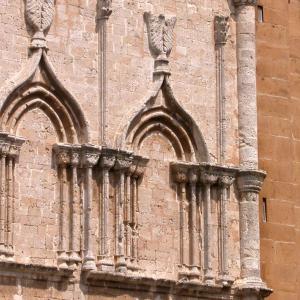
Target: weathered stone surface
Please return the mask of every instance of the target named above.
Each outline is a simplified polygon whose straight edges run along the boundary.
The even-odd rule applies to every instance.
[[[0,260],[1,299],[154,299],[159,298],[194,299],[260,299],[269,293],[260,278],[257,199],[259,188],[248,191],[240,181],[252,182],[257,170],[254,9],[250,1],[244,2],[234,10],[228,1],[164,1],[62,1],[30,0],[23,2],[13,0],[1,2],[0,91]],[[240,196],[235,182],[239,183]],[[240,232],[246,227],[247,233]]]

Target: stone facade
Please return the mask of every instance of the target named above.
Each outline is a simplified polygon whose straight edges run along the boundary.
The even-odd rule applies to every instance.
[[[260,263],[258,196],[266,174],[258,169],[257,144],[255,11],[256,1],[245,0],[223,1],[111,1],[107,0],[91,1],[15,0],[3,1],[0,11],[1,32],[0,149],[0,261],[1,299],[242,299],[263,299],[271,293],[260,277]]]
[[[298,214],[300,205],[298,197],[300,184],[299,164],[300,160],[299,153],[299,107],[300,91],[299,87],[300,73],[300,59],[299,50],[300,35],[299,28],[300,22],[299,18],[300,6],[299,1],[270,1],[260,0],[264,10],[264,23],[257,23],[257,62],[258,124],[259,166],[267,171],[268,175],[261,194],[261,216],[263,217],[263,204],[266,204],[266,217],[261,218],[261,244],[262,276],[274,291],[270,299],[274,300],[291,299],[299,299],[300,295],[299,283],[300,277],[299,269],[300,265],[298,251],[300,244],[299,233],[300,227]]]

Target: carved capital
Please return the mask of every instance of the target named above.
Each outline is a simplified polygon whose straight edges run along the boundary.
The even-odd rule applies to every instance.
[[[233,2],[236,7],[239,6],[250,6],[248,5],[256,6],[257,4],[257,0],[234,0]]]
[[[56,160],[58,165],[66,165],[70,164],[71,160],[71,150],[69,146],[67,145],[55,145],[53,149],[56,155]]]
[[[142,177],[145,171],[147,164],[149,161],[149,159],[139,156],[137,158],[136,156],[137,162],[137,166],[134,173],[134,177],[138,177],[136,178]]]
[[[225,175],[221,176],[220,176],[218,181],[220,186],[223,187],[227,188],[232,185],[235,179],[233,176]]]
[[[109,151],[109,149],[105,149],[102,153],[100,159],[100,166],[105,169],[111,169],[115,164],[115,159],[116,161],[115,155],[116,154],[112,152],[114,151]]]
[[[171,164],[171,169],[173,177],[175,182],[180,184],[182,183],[186,183],[188,180],[188,169],[186,165],[180,164]]]
[[[202,183],[203,183],[207,185],[212,185],[216,183],[218,179],[218,176],[217,175],[206,171],[202,171],[201,175],[201,179]]]
[[[46,43],[45,32],[49,29],[53,21],[54,13],[54,0],[26,0],[25,14],[27,22],[32,29],[34,33],[32,39],[32,48],[46,48]]]
[[[93,145],[83,145],[82,148],[82,162],[84,167],[90,168],[97,164],[100,154],[100,149],[97,147]]]
[[[76,166],[78,166],[80,162],[80,150],[79,146],[78,148],[76,147],[72,147],[70,161],[71,165]]]
[[[112,12],[112,0],[98,0],[97,6],[98,12],[98,19],[108,19]]]
[[[262,171],[258,170],[244,170],[239,172],[238,177],[237,184],[238,182],[238,188],[241,193],[254,193],[258,194],[260,191],[264,180],[266,176],[266,173]]]
[[[6,155],[10,157],[15,158],[19,156],[21,147],[22,145],[25,141],[25,139],[16,137],[17,136],[10,135],[6,133],[0,133],[0,150],[2,155],[6,156]]]
[[[122,172],[126,172],[132,164],[133,160],[133,158],[131,154],[127,152],[123,151],[121,151],[117,154],[116,158],[115,167],[114,165],[115,170]]]
[[[189,183],[195,184],[198,180],[199,179],[198,170],[196,168],[192,168],[188,170],[188,179]]]
[[[219,16],[215,16],[214,22],[215,38],[215,44],[218,45],[222,45],[226,44],[227,39],[228,35],[229,25],[229,17]]]

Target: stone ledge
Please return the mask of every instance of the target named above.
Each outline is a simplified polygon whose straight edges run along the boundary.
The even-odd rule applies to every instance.
[[[55,266],[48,266],[36,264],[32,264],[20,263],[8,261],[0,261],[0,275],[8,276],[13,277],[22,277],[29,278],[37,280],[44,280],[59,281],[68,280],[73,277],[73,270],[69,269],[60,269]]]
[[[177,296],[194,297],[209,297],[209,299],[231,299],[234,293],[233,289],[225,287],[220,284],[210,285],[194,282],[189,282],[166,279],[149,277],[141,275],[142,276],[118,273],[114,273],[98,271],[90,271],[83,274],[83,280],[86,285],[97,287],[101,287],[122,289],[153,293],[172,294]]]

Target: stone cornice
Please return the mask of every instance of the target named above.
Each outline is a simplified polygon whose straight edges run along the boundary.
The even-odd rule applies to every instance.
[[[249,5],[256,6],[257,4],[257,0],[233,0],[233,2],[236,7],[241,6],[251,6]]]

